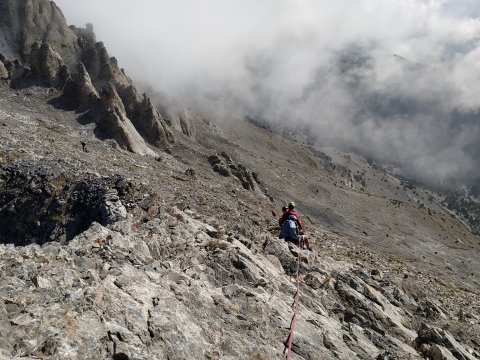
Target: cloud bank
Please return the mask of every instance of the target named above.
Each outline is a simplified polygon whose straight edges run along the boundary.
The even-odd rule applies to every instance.
[[[141,2],[130,0],[75,1],[57,0],[68,22],[77,25],[93,22],[98,38],[105,42],[111,54],[116,56],[133,79],[149,85],[155,91],[196,110],[216,117],[234,119],[247,115],[276,129],[301,131],[322,144],[360,152],[368,156],[398,165],[406,175],[434,182],[465,181],[480,177],[480,30],[480,3],[476,0],[341,0],[333,2],[324,0],[201,0],[145,0]]]

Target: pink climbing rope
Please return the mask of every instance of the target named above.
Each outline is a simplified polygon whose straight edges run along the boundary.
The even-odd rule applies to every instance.
[[[290,333],[288,343],[288,347],[286,356],[286,360],[290,360],[291,358],[291,351],[293,340],[294,332],[299,306],[300,284],[299,270],[300,268],[300,251],[299,249],[297,259],[296,280],[296,288],[295,305],[295,309],[290,329]]]

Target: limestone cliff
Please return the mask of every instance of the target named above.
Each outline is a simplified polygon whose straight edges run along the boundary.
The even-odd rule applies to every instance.
[[[52,2],[45,0],[0,0],[0,51],[5,59],[0,65],[0,77],[8,77],[13,87],[22,88],[41,85],[63,89],[65,94],[52,103],[65,108],[86,111],[93,105],[95,94],[113,88],[120,96],[119,100],[126,111],[121,122],[113,121],[108,111],[104,111],[105,117],[98,128],[104,138],[113,138],[125,149],[143,154],[153,154],[153,150],[147,151],[145,146],[132,146],[140,140],[156,147],[163,147],[174,141],[174,136],[162,117],[147,98],[140,98],[132,82],[119,67],[116,59],[110,56],[102,42],[97,42],[91,23],[84,29],[67,26],[66,21],[60,9]],[[91,120],[101,122],[97,110]],[[115,124],[123,124],[124,129],[117,129]],[[71,96],[78,92],[78,97]]]

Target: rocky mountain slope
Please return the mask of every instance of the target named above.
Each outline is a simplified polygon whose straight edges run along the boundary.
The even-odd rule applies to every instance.
[[[169,125],[146,97],[139,98],[133,85],[95,39],[91,29],[68,28],[59,9],[51,2],[0,0],[0,23],[3,72],[0,88],[0,355],[4,359],[275,359],[283,357],[293,311],[297,249],[277,238],[278,209],[289,200],[297,200],[307,231],[314,243],[314,253],[301,251],[299,315],[293,345],[293,359],[475,359],[480,357],[480,239],[445,208],[443,197],[427,189],[416,187],[356,155],[290,141],[242,120],[226,119],[221,124],[199,119],[195,124],[195,140],[185,126]],[[45,31],[32,31],[28,24],[32,18],[36,27]]]

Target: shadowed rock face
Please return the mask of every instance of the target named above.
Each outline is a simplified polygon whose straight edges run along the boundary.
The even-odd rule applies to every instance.
[[[0,243],[8,243],[23,246],[34,243],[43,244],[52,240],[65,242],[70,240],[80,233],[88,229],[94,221],[105,225],[126,218],[126,211],[118,194],[118,189],[125,195],[124,189],[118,185],[126,182],[120,178],[103,178],[87,177],[76,180],[31,164],[22,164],[3,168],[1,172],[0,203],[4,205],[0,210],[0,227],[2,231],[0,235]]]
[[[61,11],[54,3],[46,0],[0,0],[0,44],[0,50],[7,58],[20,60],[18,64],[11,64],[10,69],[0,64],[0,77],[9,77],[15,88],[23,88],[35,85],[54,87],[64,90],[64,94],[51,104],[62,108],[84,112],[95,106],[95,110],[82,117],[85,122],[85,116],[93,115],[89,121],[95,121],[98,125],[103,137],[115,139],[122,148],[141,154],[155,154],[145,145],[145,140],[153,146],[162,147],[174,141],[174,136],[161,116],[147,97],[140,98],[130,80],[118,66],[116,59],[110,56],[102,42],[97,42],[91,23],[84,29],[73,27],[68,27]],[[116,99],[117,107],[99,110],[99,106],[107,104],[96,100],[105,86],[107,92],[113,91],[121,96]],[[119,112],[113,109],[124,109]]]

